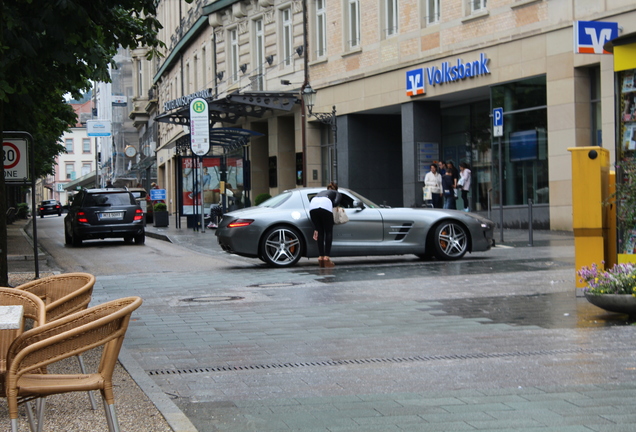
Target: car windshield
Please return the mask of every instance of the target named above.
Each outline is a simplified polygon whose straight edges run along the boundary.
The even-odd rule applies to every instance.
[[[50,204],[56,204],[56,201],[54,200],[49,200],[47,201],[43,201],[42,205],[43,203],[43,205]]]
[[[91,194],[87,195],[84,205],[87,206],[114,206],[131,205],[130,195],[127,193],[104,193],[102,194]]]
[[[283,192],[283,193],[269,199],[260,204],[259,203],[259,207],[264,207],[273,208],[277,207],[283,203],[288,200],[291,195],[291,192]]]

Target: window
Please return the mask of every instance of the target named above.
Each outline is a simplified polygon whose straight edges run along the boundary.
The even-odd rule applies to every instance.
[[[440,0],[426,0],[426,24],[434,24],[439,22],[440,16]]]
[[[65,166],[65,176],[67,180],[74,180],[75,178],[74,164],[72,163],[66,163]]]
[[[201,56],[201,65],[202,69],[201,70],[202,85],[203,89],[208,87],[207,68],[207,57],[206,46],[202,47]]]
[[[192,93],[190,90],[191,85],[190,70],[190,64],[188,63],[186,63],[185,78],[185,93],[188,94]]]
[[[324,57],[326,54],[326,15],[325,0],[316,0],[316,53],[315,53],[317,57]]]
[[[198,56],[195,55],[193,61],[193,92],[199,91],[198,70],[199,72],[199,60]]]
[[[292,63],[293,43],[293,36],[292,17],[290,8],[286,8],[281,11],[282,21],[282,40],[284,59],[284,65],[289,67]]]
[[[91,168],[92,166],[90,162],[83,162],[82,165],[81,172],[81,176],[83,176],[88,174],[91,172]]]
[[[487,0],[469,0],[470,8],[470,13],[473,13],[485,10],[486,8],[486,4]]]
[[[142,97],[144,92],[142,91],[144,90],[143,83],[143,63],[141,59],[137,59],[137,96]]]
[[[73,139],[71,138],[69,139],[65,139],[65,144],[67,154],[68,153],[73,153]]]
[[[387,36],[392,36],[398,34],[398,0],[385,0],[385,30]]]
[[[360,17],[359,0],[348,0],[348,10],[347,8],[348,16],[348,42],[347,44],[349,48],[357,48],[360,44]]]
[[[256,88],[253,90],[264,90],[264,79],[263,77],[265,72],[264,67],[265,60],[264,47],[264,37],[263,20],[259,19],[254,21],[254,64],[258,65],[256,70],[257,76],[254,84]]]
[[[82,141],[82,152],[85,153],[90,153],[91,151],[91,145],[90,138],[83,138]]]
[[[229,31],[230,41],[230,62],[231,78],[235,83],[239,79],[238,75],[239,67],[239,52],[238,33],[237,29],[233,29]]]

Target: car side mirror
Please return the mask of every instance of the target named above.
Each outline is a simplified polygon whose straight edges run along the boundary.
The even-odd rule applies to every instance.
[[[362,201],[358,200],[354,200],[353,203],[353,207],[355,208],[359,208],[361,210],[365,208],[365,207]]]

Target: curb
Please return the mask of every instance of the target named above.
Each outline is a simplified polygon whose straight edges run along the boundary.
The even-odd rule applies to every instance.
[[[198,432],[195,427],[188,418],[176,405],[147,374],[130,354],[123,346],[120,351],[119,360],[120,363],[135,382],[163,416],[174,432]]]

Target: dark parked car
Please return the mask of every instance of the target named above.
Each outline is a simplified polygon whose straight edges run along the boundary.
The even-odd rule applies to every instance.
[[[145,244],[145,233],[143,219],[143,211],[136,200],[132,193],[125,189],[85,189],[74,196],[69,212],[65,219],[65,240],[67,245],[80,246],[83,240],[90,239],[123,238],[128,244],[134,240],[136,244]]]
[[[56,214],[57,216],[61,216],[62,212],[62,207],[60,202],[56,200],[45,200],[40,203],[37,210],[37,214],[42,218],[46,215]]]
[[[146,216],[146,222],[149,223],[153,222],[153,206],[150,196],[146,190],[142,188],[127,188],[132,193],[136,200],[139,204],[143,211]]]

